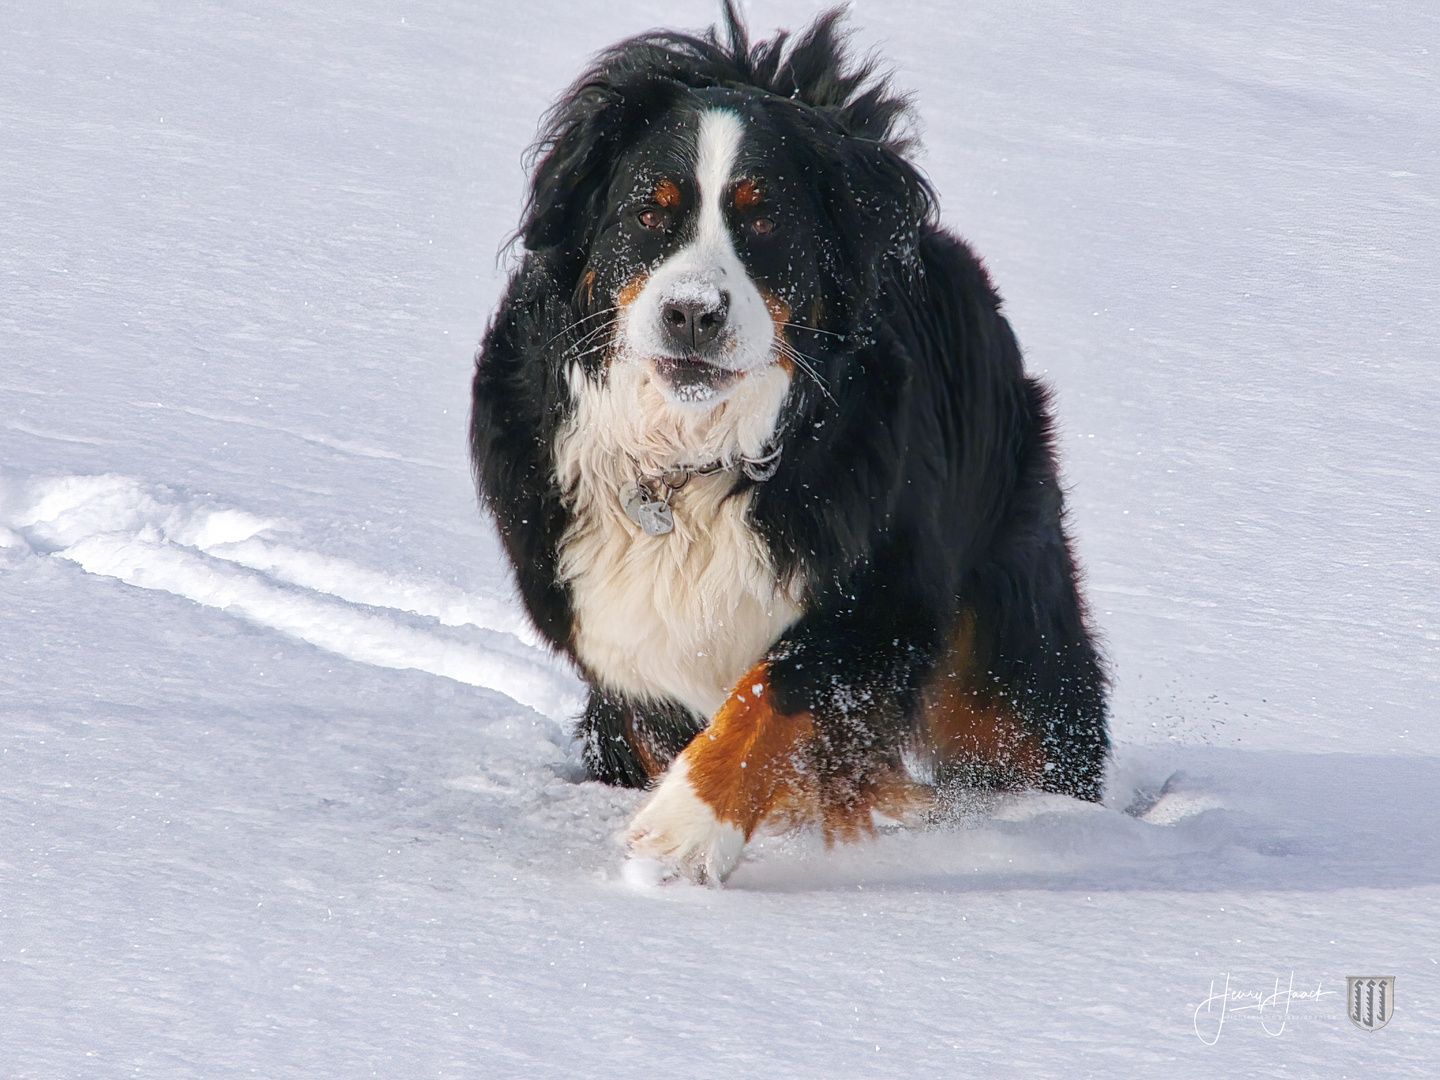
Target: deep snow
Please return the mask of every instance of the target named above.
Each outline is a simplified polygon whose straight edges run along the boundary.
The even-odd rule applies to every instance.
[[[523,186],[520,157],[542,109],[596,48],[651,25],[706,26],[710,4],[253,3],[154,5],[20,1],[0,17],[0,1076],[1156,1076],[1431,1076],[1440,1066],[1439,475],[1440,19],[1428,5],[1252,4],[855,4],[857,44],[880,47],[915,94],[945,219],[973,241],[995,275],[1030,363],[1056,386],[1074,531],[1114,670],[1117,755],[1103,809],[1032,795],[959,806],[949,827],[828,853],[808,835],[758,844],[724,891],[627,884],[615,839],[637,796],[582,783],[564,730],[579,684],[534,647],[470,489],[463,442],[471,352],[504,280],[495,252],[514,224]],[[1395,1020],[1373,1035],[1344,1019],[1346,974],[1397,974]],[[752,27],[800,26],[814,5],[754,3]],[[1204,1008],[1229,977],[1233,1008],[1291,985],[1291,1010]]]

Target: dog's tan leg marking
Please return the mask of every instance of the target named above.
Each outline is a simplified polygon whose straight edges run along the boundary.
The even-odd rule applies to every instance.
[[[807,761],[815,724],[808,713],[786,715],[775,710],[766,667],[762,662],[743,677],[710,724],[676,760],[649,801],[632,820],[627,837],[632,854],[660,860],[693,880],[719,882],[730,875],[743,847],[761,823],[812,821],[817,815],[814,778]]]
[[[857,782],[829,775],[816,742],[816,722],[810,713],[785,714],[776,707],[766,665],[761,663],[741,679],[711,723],[676,760],[648,803],[633,818],[627,837],[632,855],[660,860],[693,880],[722,882],[733,869],[745,844],[761,826],[772,829],[811,824],[821,825],[828,843],[863,840],[875,833],[873,810],[902,819],[928,802],[919,788],[893,768],[880,766]]]
[[[975,663],[976,630],[973,616],[966,615],[926,694],[925,736],[938,763],[976,767],[997,786],[1036,785],[1043,777],[1046,757],[1043,748],[1012,711],[992,692]]]

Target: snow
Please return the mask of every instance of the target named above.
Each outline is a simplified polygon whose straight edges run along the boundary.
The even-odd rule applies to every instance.
[[[0,987],[0,1058],[5,1076],[996,1076],[1433,1075],[1440,1063],[1440,757],[1436,506],[1440,501],[1437,118],[1440,18],[1427,6],[1201,2],[1173,5],[855,4],[857,44],[880,47],[915,94],[942,210],[991,266],[1032,367],[1055,385],[1074,530],[1115,674],[1115,758],[1104,808],[1030,794],[956,804],[944,826],[827,852],[814,836],[772,837],[751,848],[725,890],[654,884],[615,844],[639,796],[584,783],[564,730],[580,690],[524,626],[471,491],[464,437],[471,352],[504,281],[497,249],[514,227],[524,187],[520,159],[542,109],[597,48],[648,26],[706,26],[709,3],[523,6],[381,1],[150,5],[19,2],[0,10]],[[1345,1020],[1344,978],[1396,974],[1396,1017],[1372,1035]],[[815,5],[754,3],[756,30],[804,23]]]

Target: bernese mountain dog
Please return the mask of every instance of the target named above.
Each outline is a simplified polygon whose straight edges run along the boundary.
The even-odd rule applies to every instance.
[[[1019,347],[981,262],[937,220],[932,189],[907,157],[907,104],[869,64],[847,60],[837,10],[823,15],[792,45],[784,33],[754,46],[729,2],[723,34],[648,33],[608,49],[546,116],[519,233],[524,254],[476,357],[471,437],[479,493],[495,519],[525,604],[539,632],[583,672],[590,699],[576,730],[591,778],[652,791],[625,834],[630,852],[697,881],[723,882],[756,829],[819,825],[829,841],[862,838],[887,818],[906,820],[945,790],[1027,786],[1098,801],[1107,752],[1105,674],[1092,637],[1067,536],[1046,389],[1024,373]]]

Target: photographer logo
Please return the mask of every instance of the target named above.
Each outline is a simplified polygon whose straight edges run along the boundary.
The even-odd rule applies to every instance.
[[[1395,976],[1353,976],[1347,978],[1349,1016],[1352,1023],[1363,1030],[1375,1031],[1385,1026],[1393,1016]]]

